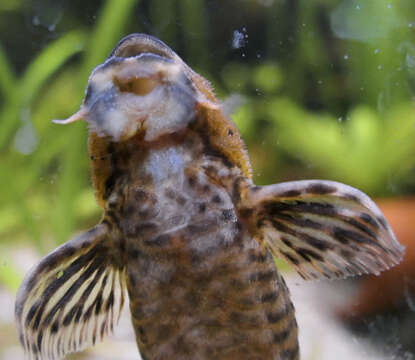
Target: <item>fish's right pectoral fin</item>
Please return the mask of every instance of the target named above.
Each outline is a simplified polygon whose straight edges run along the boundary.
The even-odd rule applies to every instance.
[[[325,278],[331,279],[363,274],[377,274],[399,263],[404,256],[404,248],[397,240],[392,230],[380,210],[370,198],[359,190],[338,182],[318,180],[296,181],[261,187],[248,188],[244,195],[247,207],[240,211],[246,214],[246,218],[254,237],[258,239],[276,256],[284,259],[305,279]]]
[[[125,276],[121,267],[114,265],[109,252],[110,235],[106,225],[101,224],[62,245],[46,256],[28,274],[20,287],[17,295],[15,313],[20,340],[29,359],[59,359],[67,353],[81,350],[91,344],[102,339],[104,335],[112,331],[114,323],[118,321],[124,300]]]

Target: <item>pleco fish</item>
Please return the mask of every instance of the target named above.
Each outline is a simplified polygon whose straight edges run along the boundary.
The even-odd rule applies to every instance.
[[[299,359],[296,320],[288,289],[274,262],[273,256],[284,259],[305,279],[324,278],[331,279],[367,273],[377,274],[402,260],[404,251],[378,207],[362,192],[341,183],[318,180],[288,182],[267,186],[254,186],[248,156],[235,124],[224,115],[207,81],[193,71],[168,47],[158,39],[142,34],[132,34],[121,40],[105,62],[94,69],[89,79],[85,98],[79,111],[65,121],[54,121],[65,124],[82,119],[88,123],[92,178],[97,200],[104,210],[102,221],[93,228],[64,244],[45,257],[26,277],[18,292],[15,311],[20,340],[30,359],[56,359],[95,343],[112,330],[119,317],[127,288],[133,325],[141,357],[146,360],[179,359],[273,359],[286,360]]]

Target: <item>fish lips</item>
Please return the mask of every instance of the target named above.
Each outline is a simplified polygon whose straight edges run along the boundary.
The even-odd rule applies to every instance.
[[[91,130],[102,136],[110,136],[116,141],[125,140],[145,130],[144,140],[151,141],[156,139],[160,136],[175,132],[187,126],[195,117],[195,109],[198,96],[196,90],[180,62],[152,53],[142,53],[129,57],[111,57],[104,63],[96,68],[90,77],[83,106],[87,114],[86,119]]]

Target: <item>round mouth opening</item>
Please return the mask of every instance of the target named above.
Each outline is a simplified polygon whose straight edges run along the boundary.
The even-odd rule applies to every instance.
[[[158,86],[160,82],[159,80],[152,77],[115,77],[114,80],[115,85],[119,88],[120,92],[126,92],[136,94],[134,95],[144,96],[148,94],[154,90]]]
[[[140,96],[144,96],[152,92],[158,86],[166,82],[166,76],[168,79],[168,75],[169,66],[173,65],[172,60],[152,53],[145,52],[125,58],[113,57],[109,60],[118,61],[124,66],[118,66],[116,71],[112,75],[112,81],[121,93],[128,93]]]

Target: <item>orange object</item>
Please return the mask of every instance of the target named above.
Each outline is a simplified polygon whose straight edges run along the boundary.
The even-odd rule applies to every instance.
[[[380,199],[376,202],[391,225],[398,239],[406,248],[406,253],[402,262],[397,266],[383,273],[379,276],[368,275],[362,282],[359,294],[351,306],[341,311],[341,316],[345,318],[356,318],[369,316],[397,309],[403,306],[414,306],[411,302],[411,293],[415,294],[415,197],[410,198],[392,199]]]

